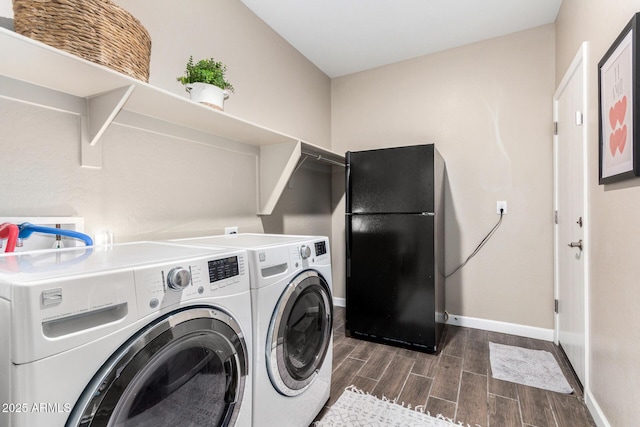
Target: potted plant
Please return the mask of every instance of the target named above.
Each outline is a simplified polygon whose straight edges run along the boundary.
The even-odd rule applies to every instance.
[[[234,89],[231,83],[225,79],[225,74],[227,69],[226,65],[221,62],[213,60],[215,58],[203,59],[194,64],[193,56],[190,56],[186,66],[185,74],[176,79],[184,85],[192,100],[201,103],[211,106],[220,110],[224,110],[224,101],[229,95],[227,91],[234,92]]]

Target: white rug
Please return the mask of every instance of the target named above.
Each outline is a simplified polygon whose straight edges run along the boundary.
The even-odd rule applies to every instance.
[[[419,407],[412,409],[385,399],[381,400],[373,396],[360,391],[351,385],[342,394],[320,421],[314,424],[318,427],[443,427],[460,426],[451,422],[440,415],[436,418],[424,413],[424,407]]]
[[[533,350],[490,342],[490,360],[493,377],[498,379],[561,393],[569,394],[573,392],[555,358],[550,352],[542,350]]]

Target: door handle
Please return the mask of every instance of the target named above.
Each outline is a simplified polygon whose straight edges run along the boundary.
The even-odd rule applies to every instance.
[[[578,242],[572,242],[568,244],[568,246],[573,248],[577,247],[581,252],[583,249],[583,242],[581,238]]]

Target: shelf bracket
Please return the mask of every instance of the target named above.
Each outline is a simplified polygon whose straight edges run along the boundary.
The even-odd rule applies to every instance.
[[[297,142],[260,146],[260,162],[259,206],[258,215],[270,215],[273,211],[288,182],[295,170],[298,162],[301,156],[301,141]]]
[[[87,106],[86,110],[87,114],[82,114],[80,118],[81,134],[81,166],[89,168],[102,168],[102,147],[99,141],[101,137],[128,100],[136,85],[132,85],[123,87],[98,95],[87,98]]]

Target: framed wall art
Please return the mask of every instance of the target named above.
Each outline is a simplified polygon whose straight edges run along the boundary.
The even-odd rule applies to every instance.
[[[623,30],[598,64],[599,106],[599,184],[607,184],[635,177],[640,175],[640,138],[638,121],[640,94],[638,87],[637,74],[638,24],[640,20],[640,13],[637,13]]]

